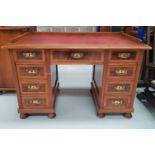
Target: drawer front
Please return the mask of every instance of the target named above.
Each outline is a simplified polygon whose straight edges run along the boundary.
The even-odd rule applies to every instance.
[[[110,65],[108,71],[108,78],[122,78],[120,77],[127,78],[134,78],[136,73],[136,64],[132,65],[127,65],[129,66],[125,65],[127,66],[123,65]]]
[[[113,61],[136,61],[137,57],[137,52],[135,51],[112,51],[110,55],[110,60]]]
[[[77,62],[81,61],[79,62],[84,61],[90,62],[89,61],[93,62],[100,61],[98,62],[103,62],[103,52],[89,50],[85,51],[81,50],[67,50],[65,51],[53,51],[52,54],[52,60],[55,61],[59,61],[70,62],[68,61],[79,63]]]
[[[28,50],[25,50],[21,51],[15,51],[13,52],[14,58],[16,62],[28,63],[31,62],[29,63],[41,62],[45,60],[44,53],[43,51],[34,51]]]
[[[42,65],[17,65],[17,72],[19,77],[22,78],[39,78],[46,77],[46,71],[44,66]]]
[[[49,107],[49,101],[47,96],[45,95],[41,95],[43,96],[33,96],[35,97],[31,96],[22,96],[22,102],[23,108],[28,108],[32,109],[35,108],[33,109],[41,108],[45,108]]]
[[[106,93],[109,93],[107,94],[112,93],[122,93],[131,94],[132,88],[133,83],[131,81],[130,83],[124,82],[117,82],[113,83],[111,82],[107,82],[106,85]]]
[[[35,93],[47,93],[48,91],[48,89],[47,82],[43,80],[40,81],[39,79],[39,81],[35,80],[29,80],[23,81],[23,79],[20,83],[20,88],[22,93],[25,94],[30,93],[28,94]]]
[[[130,96],[121,97],[119,96],[107,96],[106,98],[105,96],[104,103],[104,107],[107,109],[119,109],[130,108],[131,103],[130,102]]]

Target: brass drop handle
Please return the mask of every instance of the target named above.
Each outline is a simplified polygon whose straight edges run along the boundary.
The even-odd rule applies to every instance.
[[[112,105],[116,106],[124,104],[123,103],[123,101],[121,100],[112,100],[111,104],[112,102]]]
[[[39,88],[39,85],[28,85],[27,87],[29,91],[34,91],[39,90],[40,86]]]
[[[118,85],[113,88],[118,91],[122,91],[125,90],[125,86]]]
[[[124,59],[126,59],[130,57],[131,55],[131,53],[118,53],[118,57]]]
[[[33,76],[38,74],[38,70],[36,69],[26,69],[26,73],[29,75],[32,75]]]
[[[27,104],[32,105],[40,105],[42,103],[41,100],[35,99],[30,99],[32,100],[28,100],[27,103]]]
[[[28,52],[23,52],[23,57],[29,59],[35,58],[36,57],[36,53]]]
[[[78,52],[73,52],[75,53],[71,53],[71,57],[74,59],[80,59],[84,57],[84,53]]]
[[[122,69],[119,69],[115,70],[115,73],[118,75],[127,75],[128,71],[129,70]]]

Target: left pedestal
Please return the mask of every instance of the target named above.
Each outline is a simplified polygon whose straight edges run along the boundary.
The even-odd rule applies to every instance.
[[[17,94],[19,106],[19,108],[18,112],[20,113],[20,117],[23,118],[27,118],[24,116],[27,116],[31,114],[47,114],[49,118],[52,118],[56,116],[54,106],[55,97],[54,90],[52,87],[51,79],[50,64],[50,58],[49,53],[44,50],[27,50],[23,49],[25,50],[10,50],[10,52],[12,63],[13,69],[15,73]]]

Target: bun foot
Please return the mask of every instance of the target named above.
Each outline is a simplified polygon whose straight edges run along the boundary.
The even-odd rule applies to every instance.
[[[127,118],[132,118],[132,114],[130,113],[126,113],[122,115]]]
[[[100,119],[101,118],[105,117],[105,114],[103,113],[97,113],[97,115]]]
[[[20,118],[22,119],[26,119],[28,116],[28,114],[20,114]]]
[[[48,118],[50,118],[51,119],[56,117],[56,113],[50,113],[49,115],[48,113]]]
[[[0,95],[2,95],[7,92],[3,91],[0,91]]]

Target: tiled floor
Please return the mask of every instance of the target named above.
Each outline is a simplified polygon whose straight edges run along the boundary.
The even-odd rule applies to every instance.
[[[95,107],[91,96],[89,92],[90,83],[92,70],[92,66],[86,66],[80,65],[82,66],[59,66],[60,86],[61,89],[60,94],[57,99],[56,106],[57,117],[54,119],[50,119],[46,116],[31,116],[24,120],[21,120],[17,112],[17,107],[18,107],[17,103],[16,94],[14,93],[7,93],[0,96],[0,128],[99,128],[97,129],[104,128],[155,128],[155,109],[149,105],[140,103],[137,98],[135,101],[135,111],[133,114],[133,118],[129,119],[124,118],[122,115],[107,115],[103,118],[98,118],[96,115]],[[140,89],[136,91],[141,91]]]

